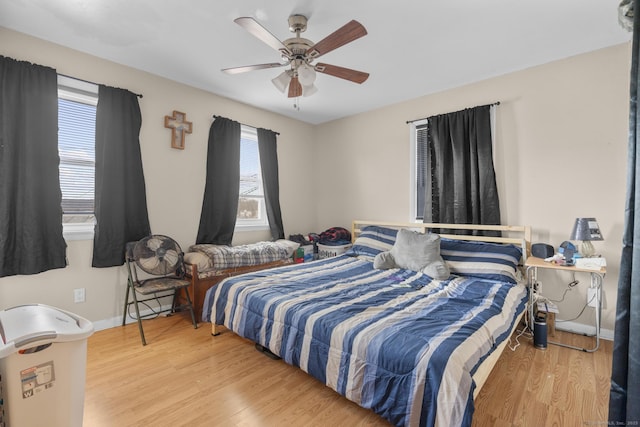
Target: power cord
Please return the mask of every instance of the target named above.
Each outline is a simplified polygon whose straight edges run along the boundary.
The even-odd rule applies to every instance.
[[[509,340],[508,344],[509,348],[511,351],[515,351],[521,344],[519,340],[519,338],[526,334],[528,338],[532,336],[530,332],[527,332],[528,326],[528,325],[525,326],[525,327],[518,331],[518,334],[514,337],[510,337]],[[525,324],[526,324],[528,323],[525,315]],[[512,340],[515,341],[515,346],[513,343],[512,345]]]
[[[594,292],[594,294],[590,300],[584,305],[577,316],[573,318],[569,319],[561,319],[563,320],[556,319],[556,323],[562,322],[566,322],[576,320],[583,314],[587,306],[589,306],[590,303],[594,301],[596,295]]]
[[[531,293],[532,291],[531,304],[534,308],[540,302],[548,302],[559,303],[564,301],[566,294],[579,284],[579,282],[575,277],[575,272],[572,281],[566,285],[568,286],[563,293],[561,299],[556,300],[541,296],[540,293],[541,283],[537,281],[532,284],[530,291]],[[510,337],[508,345],[511,351],[515,351],[521,344],[519,338],[526,334],[528,338],[533,338],[532,329],[529,324],[529,318],[528,314],[532,312],[531,307],[527,307],[527,313],[524,317],[525,326],[521,329],[515,337]],[[595,298],[595,294],[582,308],[577,316],[571,319],[555,320],[557,322],[566,322],[578,319],[584,312],[589,305]],[[515,344],[511,343],[515,340]]]
[[[508,342],[508,346],[511,351],[515,351],[521,344],[520,339],[525,334],[527,338],[532,338],[531,329],[529,325],[529,320],[528,313],[531,312],[527,303],[526,312],[523,317],[524,323],[524,327],[518,331],[517,330],[518,334],[514,337],[510,337]],[[533,295],[534,304],[538,297],[536,292],[535,291]],[[512,342],[515,341],[515,344]]]
[[[139,301],[138,304],[141,304],[147,307],[150,312],[148,314],[140,316],[140,319],[154,319],[160,316],[161,312],[162,305],[159,297],[155,296],[153,299],[159,307],[155,308],[150,305],[145,301]],[[134,320],[138,320],[137,315],[131,313],[131,305],[136,303],[132,303],[128,305],[127,309],[127,313],[130,318]],[[151,301],[152,299],[147,300]]]
[[[574,280],[567,285],[567,287],[564,292],[561,299],[557,300],[549,299],[547,300],[556,303],[563,302],[566,296],[566,294],[579,284],[579,281],[575,279],[575,273],[574,275]]]
[[[575,272],[573,275],[573,280],[567,284],[567,287],[563,293],[561,299],[557,300],[552,299],[544,297],[545,300],[557,303],[563,302],[565,298],[567,293],[577,286],[579,282],[575,277]],[[595,298],[595,294],[582,308],[577,316],[573,318],[569,319],[556,319],[556,323],[562,322],[566,322],[575,320],[579,318],[584,312],[586,308]]]

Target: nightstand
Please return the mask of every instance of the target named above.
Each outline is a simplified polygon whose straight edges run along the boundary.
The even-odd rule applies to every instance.
[[[606,267],[595,268],[586,268],[574,266],[566,266],[544,261],[543,259],[534,257],[528,257],[525,263],[527,274],[527,283],[529,287],[529,319],[534,319],[534,307],[537,291],[537,275],[539,269],[585,273],[589,273],[591,280],[590,288],[595,289],[595,326],[596,330],[595,337],[595,346],[590,349],[583,348],[557,342],[547,341],[552,344],[588,352],[594,352],[599,348],[600,342],[600,324],[602,305],[602,282],[603,278],[606,273]]]

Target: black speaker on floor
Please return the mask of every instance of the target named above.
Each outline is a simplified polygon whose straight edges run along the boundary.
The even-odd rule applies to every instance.
[[[531,250],[531,254],[535,257],[544,259],[553,256],[555,252],[553,246],[547,244],[541,243],[537,243],[532,245]]]

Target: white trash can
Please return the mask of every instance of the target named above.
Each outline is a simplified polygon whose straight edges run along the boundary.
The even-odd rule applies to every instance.
[[[15,427],[46,426],[63,427],[82,426],[83,417],[86,370],[87,339],[93,332],[93,326],[91,322],[74,314],[49,306],[38,304],[19,306],[0,311],[0,427]]]

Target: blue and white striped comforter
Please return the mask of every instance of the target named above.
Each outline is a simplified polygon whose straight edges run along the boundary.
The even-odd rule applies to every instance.
[[[343,255],[330,259],[251,273],[226,279],[208,292],[204,303],[203,320],[226,326],[238,334],[266,347],[290,364],[297,366],[359,405],[371,409],[397,426],[441,426],[472,425],[474,383],[471,377],[480,363],[508,336],[516,318],[525,308],[526,288],[522,285],[480,279],[452,276],[446,281],[431,280],[428,276],[408,270],[376,270],[368,260]]]

